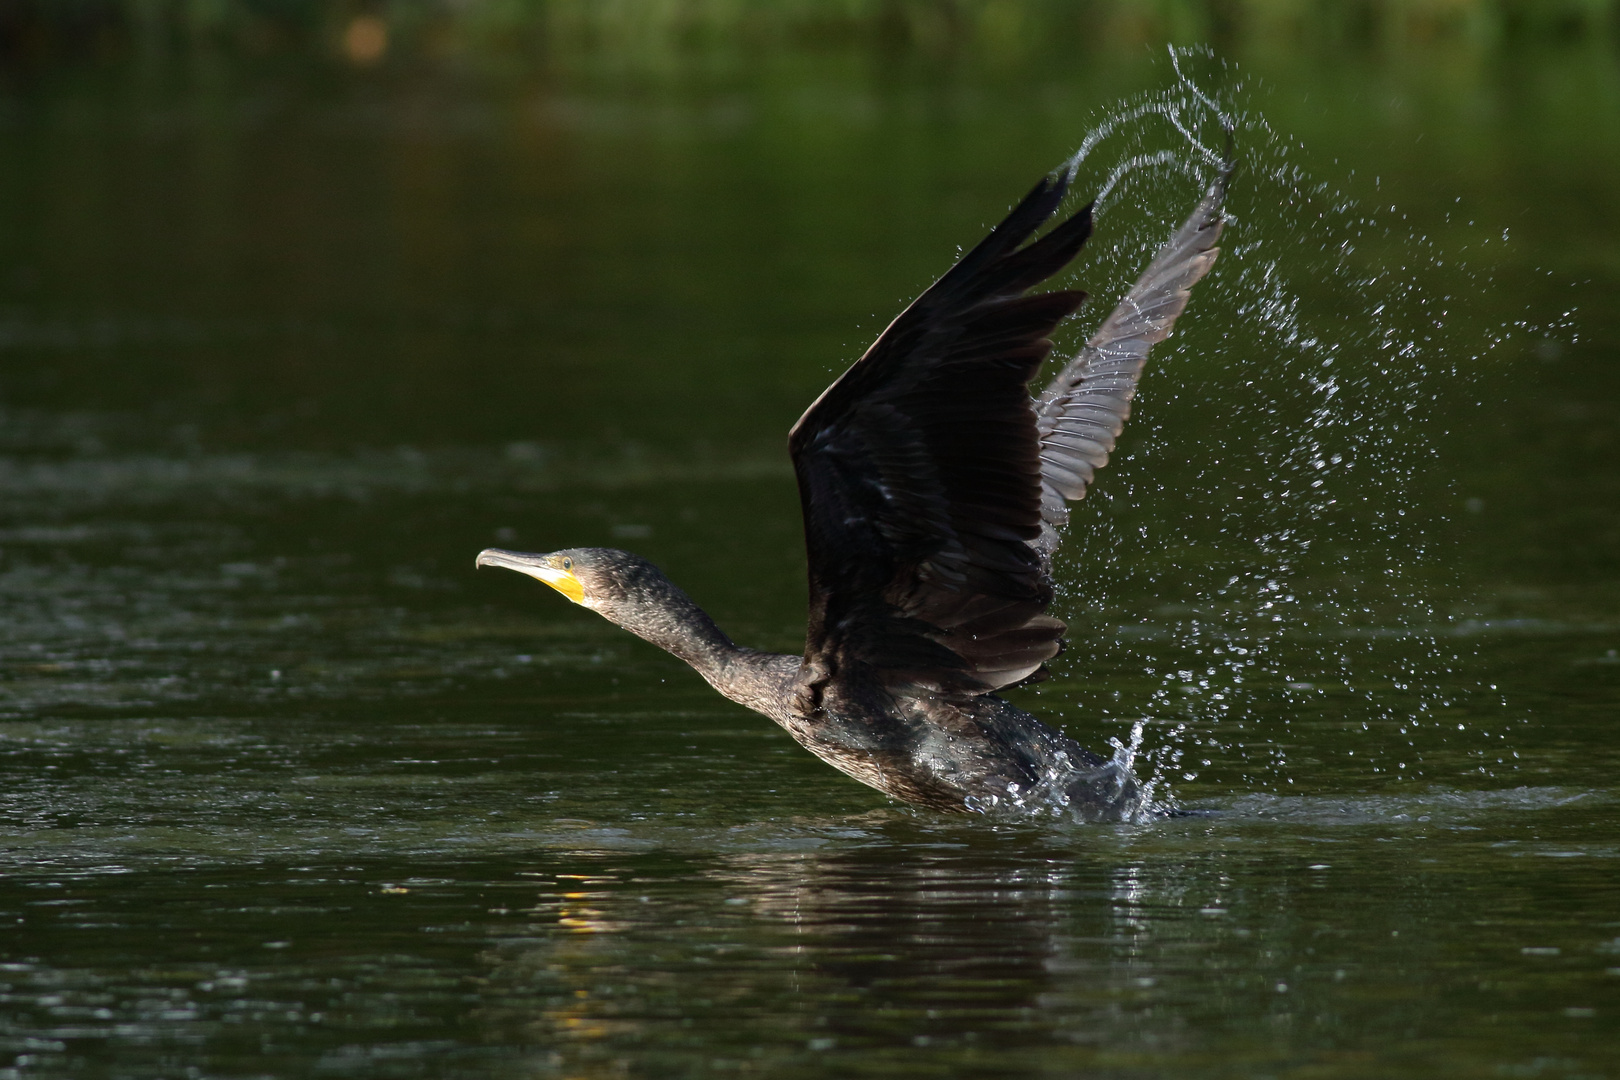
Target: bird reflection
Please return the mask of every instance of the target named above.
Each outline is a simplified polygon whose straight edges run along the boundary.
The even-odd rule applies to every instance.
[[[1137,865],[1087,859],[1054,847],[1049,858],[1031,858],[1027,850],[1004,855],[964,833],[932,838],[935,844],[883,843],[831,852],[810,849],[735,852],[703,868],[679,867],[680,887],[673,891],[647,866],[556,881],[532,911],[532,933],[490,951],[490,995],[480,1021],[545,1048],[546,1060],[585,1075],[610,1072],[619,1054],[651,1044],[705,1046],[711,1057],[743,1052],[731,1042],[745,1020],[755,1056],[837,1051],[839,1047],[898,1045],[999,1053],[1027,1037],[1038,1011],[1042,1030],[1087,1016],[1070,1031],[1083,1031],[1101,1011],[1112,1016],[1154,984],[1153,907],[1164,889]],[[906,828],[903,821],[874,829],[874,841]]]

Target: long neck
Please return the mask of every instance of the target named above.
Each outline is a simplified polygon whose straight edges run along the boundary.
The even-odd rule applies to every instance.
[[[724,696],[781,722],[799,658],[771,654],[737,646],[691,598],[666,578],[653,591],[643,594],[632,610],[604,612],[614,622],[689,664]]]
[[[666,580],[658,583],[657,591],[645,595],[628,611],[605,612],[609,618],[633,633],[686,662],[712,682],[711,673],[721,671],[740,650],[686,593]]]

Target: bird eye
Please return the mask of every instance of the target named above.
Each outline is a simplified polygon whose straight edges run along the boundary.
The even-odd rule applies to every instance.
[[[562,564],[564,570],[572,570],[572,562],[571,558],[565,558]]]

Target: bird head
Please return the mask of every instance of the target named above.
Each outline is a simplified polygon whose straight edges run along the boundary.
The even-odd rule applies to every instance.
[[[576,603],[596,611],[617,622],[616,614],[645,602],[652,594],[664,592],[668,584],[662,573],[650,562],[628,552],[606,548],[576,548],[547,553],[528,553],[492,548],[478,553],[476,567],[493,566],[514,570],[541,581]]]

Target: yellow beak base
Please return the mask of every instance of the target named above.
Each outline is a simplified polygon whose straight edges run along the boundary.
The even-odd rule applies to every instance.
[[[584,604],[584,587],[577,577],[570,571],[546,567],[538,567],[528,572],[534,577],[561,593],[576,604]]]

